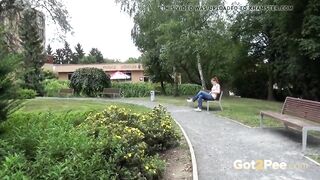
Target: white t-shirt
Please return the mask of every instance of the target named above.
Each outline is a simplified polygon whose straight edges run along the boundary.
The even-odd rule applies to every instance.
[[[216,99],[218,94],[220,94],[220,85],[218,84],[217,84],[213,85],[213,86],[210,93],[214,99]]]

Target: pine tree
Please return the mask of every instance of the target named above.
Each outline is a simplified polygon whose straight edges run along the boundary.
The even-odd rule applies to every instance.
[[[8,44],[6,43],[4,31],[3,31],[0,26],[0,122],[5,120],[8,114],[8,113],[13,112],[12,110],[17,107],[17,102],[19,102],[15,100],[15,91],[16,89],[13,84],[14,70],[20,59],[21,58],[10,52],[8,48]]]
[[[75,46],[75,50],[76,52],[74,54],[73,58],[73,62],[74,64],[78,64],[80,61],[80,60],[84,58],[85,54],[83,49],[80,43],[79,43]]]
[[[49,43],[49,45],[47,47],[46,51],[47,55],[52,55],[53,52],[51,47]]]
[[[101,51],[96,48],[92,48],[90,52],[90,56],[94,57],[96,61],[96,63],[104,63],[104,58],[101,52]]]
[[[65,41],[63,52],[64,58],[63,64],[72,64],[73,54],[72,49],[71,51],[70,45],[69,43]]]
[[[23,69],[22,78],[24,83],[22,87],[35,90],[39,95],[43,95],[44,91],[41,82],[43,80],[42,75],[42,68],[45,59],[44,50],[42,43],[44,41],[40,37],[37,22],[36,23],[37,16],[36,11],[31,9],[32,10],[26,10],[23,14],[23,16],[20,31],[20,37],[22,42],[23,52]]]
[[[56,52],[54,54],[54,64],[63,64],[64,60],[64,58],[63,49],[56,49]]]

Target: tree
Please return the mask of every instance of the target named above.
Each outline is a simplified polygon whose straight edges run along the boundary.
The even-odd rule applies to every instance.
[[[49,45],[47,47],[46,51],[47,55],[53,55],[53,52],[51,47],[49,43]]]
[[[32,89],[36,91],[40,95],[44,95],[44,90],[41,81],[43,80],[42,73],[42,68],[45,59],[44,48],[42,45],[42,41],[39,36],[37,28],[36,22],[30,22],[30,19],[34,19],[37,18],[36,12],[33,10],[26,10],[23,15],[20,37],[22,41],[23,53],[23,80],[24,82],[23,87],[28,89]]]
[[[63,54],[64,58],[63,59],[62,64],[73,64],[73,53],[70,47],[70,44],[69,43],[65,41],[64,45]]]
[[[249,44],[248,53],[248,58],[254,57],[256,60],[256,66],[265,67],[260,69],[267,72],[268,76],[267,84],[268,93],[267,98],[271,100],[274,94],[281,100],[286,96],[293,96],[316,100],[320,99],[319,86],[318,86],[320,75],[317,69],[320,68],[318,49],[320,47],[319,38],[316,34],[319,34],[319,29],[320,25],[314,20],[320,18],[316,10],[320,3],[314,0],[304,1],[293,0],[289,1],[285,0],[279,1],[272,0],[260,2],[261,1],[250,0],[248,3],[261,5],[272,4],[291,4],[295,7],[293,11],[285,12],[243,12],[238,15],[233,27],[237,38],[243,44]],[[259,79],[259,75],[262,71],[256,71],[256,78]]]
[[[6,120],[8,114],[12,112],[13,112],[13,110],[17,108],[16,91],[16,89],[13,81],[15,80],[15,69],[20,62],[21,59],[19,55],[13,53],[9,51],[8,45],[5,39],[5,34],[1,27],[0,28],[0,122]]]
[[[130,57],[127,61],[124,62],[126,63],[130,63],[128,64],[135,63],[142,63],[142,58],[141,57],[137,58]]]
[[[101,51],[96,48],[92,48],[90,51],[89,56],[91,56],[95,58],[97,64],[98,63],[104,63],[104,58],[101,52]]]
[[[106,88],[111,87],[111,83],[110,79],[102,69],[94,68],[83,68],[76,70],[72,76],[70,82],[70,87],[74,89],[76,94],[83,94],[91,97],[99,95],[96,93],[102,92],[104,88]]]
[[[54,64],[63,64],[64,60],[65,62],[64,58],[63,49],[56,49],[56,52],[55,52],[53,60],[54,60]]]
[[[85,54],[81,44],[79,42],[75,47],[75,53],[73,55],[73,64],[78,64],[80,60],[84,58]]]
[[[199,6],[199,1],[192,0],[184,1],[137,1],[133,0],[129,1],[118,1],[123,5],[123,9],[134,16],[135,25],[132,31],[132,36],[135,43],[141,52],[145,53],[149,51],[159,52],[159,57],[164,61],[168,61],[165,64],[172,68],[171,75],[177,79],[176,75],[181,74],[186,83],[191,82],[201,84],[203,88],[208,88],[212,76],[219,76],[224,80],[229,80],[230,76],[227,75],[229,71],[228,64],[230,64],[233,53],[230,53],[230,34],[227,28],[227,23],[221,15],[216,11],[205,10],[201,11],[177,11],[169,8],[172,6],[189,4],[195,7]],[[201,1],[203,5],[212,6],[218,5],[221,2],[218,0]],[[175,81],[175,87],[177,87],[177,81]]]
[[[1,0],[0,3],[0,23],[4,22],[3,19],[7,18],[11,19],[15,19],[15,18],[20,16],[20,12],[21,13],[25,10],[29,9],[33,9],[42,12],[47,15],[47,19],[51,19],[55,24],[59,26],[61,31],[65,32],[69,32],[72,28],[68,20],[69,20],[69,16],[68,12],[63,3],[61,0],[44,0],[40,1],[26,0]]]

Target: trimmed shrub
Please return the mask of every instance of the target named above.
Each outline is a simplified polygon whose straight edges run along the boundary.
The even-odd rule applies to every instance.
[[[64,81],[53,79],[46,79],[43,83],[44,89],[45,91],[45,95],[49,97],[55,97],[59,96],[59,91],[62,89],[70,88],[69,87],[70,82],[68,81]]]
[[[35,90],[29,89],[18,89],[17,92],[17,98],[20,99],[32,99],[36,97],[37,96],[37,92]]]
[[[179,136],[174,130],[172,119],[166,111],[161,107],[156,108],[151,112],[144,114],[133,113],[128,109],[119,108],[114,106],[111,106],[102,112],[96,114],[78,113],[57,114],[47,113],[24,113],[18,112],[12,115],[0,128],[6,130],[0,141],[0,179],[4,178],[11,179],[160,179],[165,167],[165,163],[158,157],[157,152],[168,148],[178,143]]]
[[[161,92],[161,87],[159,84],[145,83],[112,83],[112,87],[117,88],[121,88],[124,97],[146,97],[150,96],[150,91],[155,90],[158,92]],[[182,84],[178,86],[179,90],[179,95],[195,95],[197,92],[201,90],[201,86],[196,84]],[[173,95],[174,89],[173,85],[169,84],[166,84],[165,87],[167,95]]]
[[[112,83],[112,87],[115,88],[120,88],[125,98],[126,97],[145,97],[150,96],[150,91],[153,90],[154,90],[154,85],[150,83]]]
[[[94,68],[82,68],[77,70],[73,73],[73,74],[71,78],[70,87],[73,88],[76,94],[88,96],[92,97],[97,96],[98,93],[103,91],[104,87],[105,88],[111,87],[111,84],[110,79],[102,69]]]

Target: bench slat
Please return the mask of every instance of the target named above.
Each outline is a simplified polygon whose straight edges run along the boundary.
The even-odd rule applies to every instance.
[[[301,118],[299,118],[292,116],[275,112],[269,111],[261,111],[261,114],[264,115],[268,116],[283,122],[286,124],[290,124],[288,125],[298,127],[301,129],[306,126],[319,126],[319,124],[313,121],[306,120]]]
[[[300,99],[296,98],[288,97],[285,102],[284,105],[282,113],[294,116],[301,118],[307,119],[315,122],[320,123],[320,102],[313,101]]]

